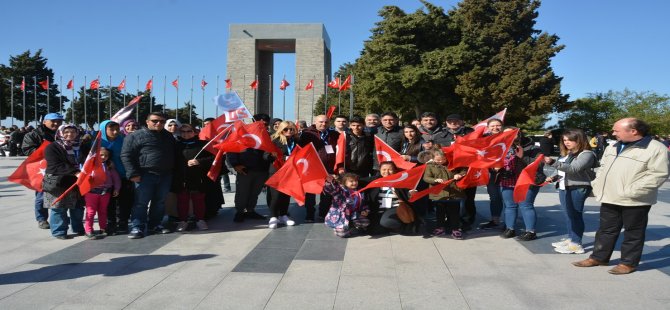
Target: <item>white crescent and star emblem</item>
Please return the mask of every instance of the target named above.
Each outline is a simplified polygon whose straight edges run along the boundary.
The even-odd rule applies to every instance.
[[[384,182],[393,183],[394,183],[402,181],[408,178],[409,177],[409,173],[405,172],[403,172],[400,177],[394,180],[387,180]]]
[[[480,178],[482,174],[481,171],[477,171],[476,173],[475,171],[474,178],[476,179]]]
[[[244,137],[248,137],[252,138],[255,142],[255,146],[253,148],[258,150],[262,143],[260,138],[257,135],[253,134],[245,134],[241,136]]]
[[[298,165],[302,165],[302,171],[303,172],[301,172],[304,176],[307,171],[309,167],[309,163],[306,159],[302,158],[304,159],[300,159],[296,162],[296,166]]]
[[[487,149],[491,149],[496,147],[500,147],[502,151],[500,156],[495,158],[488,157],[486,156],[489,152],[490,151],[482,150],[477,150],[477,155],[482,157],[487,160],[490,160],[495,162],[499,161],[505,156],[507,148],[505,144],[506,143],[497,143],[487,148]]]
[[[391,161],[392,159],[389,153],[385,151],[376,151],[376,154],[381,156],[384,157],[384,161]]]
[[[44,176],[45,175],[46,165],[45,160],[41,160],[39,163],[39,169],[38,173]]]

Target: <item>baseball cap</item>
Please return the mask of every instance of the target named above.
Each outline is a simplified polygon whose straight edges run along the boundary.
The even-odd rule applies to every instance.
[[[64,120],[64,116],[59,113],[50,113],[45,115],[44,120]]]

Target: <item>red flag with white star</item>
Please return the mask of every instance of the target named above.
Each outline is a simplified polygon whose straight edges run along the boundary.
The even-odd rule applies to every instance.
[[[44,158],[44,150],[51,142],[44,140],[40,147],[35,151],[8,177],[8,181],[23,185],[30,189],[41,192],[42,190],[42,181],[44,177],[47,162]]]
[[[38,82],[38,84],[43,88],[41,89],[47,90],[49,88],[49,84],[48,80],[46,80],[42,81]]]
[[[123,90],[124,88],[125,90],[126,84],[125,78],[124,80],[122,80],[118,87],[117,87],[119,91]]]
[[[203,78],[201,81],[201,89],[204,90],[205,88],[207,84],[208,86],[208,84]]]

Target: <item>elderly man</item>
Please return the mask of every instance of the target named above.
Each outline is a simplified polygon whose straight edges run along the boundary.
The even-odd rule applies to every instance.
[[[332,174],[335,161],[335,149],[339,136],[338,132],[329,128],[329,119],[324,115],[319,115],[314,118],[314,124],[303,131],[299,140],[299,145],[304,146],[312,142],[315,148],[328,173]],[[326,215],[332,201],[332,196],[324,193],[320,195],[319,210],[319,222]],[[307,194],[305,203],[306,213],[306,218],[305,222],[314,222],[314,214],[315,196],[312,194]]]
[[[366,115],[365,120],[365,129],[364,127],[365,132],[369,133],[373,135],[376,134],[381,123],[379,115],[374,113],[373,113]]]
[[[58,113],[50,113],[45,116],[41,125],[24,136],[22,145],[21,147],[24,155],[28,156],[34,152],[41,145],[44,140],[51,142],[54,141],[55,134],[58,128],[63,122],[63,116]],[[48,209],[43,208],[43,192],[35,192],[35,202],[34,206],[35,212],[35,218],[38,224],[38,227],[42,229],[50,229],[50,226],[48,222]]]
[[[628,274],[635,271],[641,258],[650,208],[657,202],[658,189],[667,180],[670,168],[670,163],[668,149],[661,143],[652,139],[649,126],[641,120],[633,118],[625,118],[616,122],[613,127],[613,133],[618,142],[605,150],[595,179],[592,183],[593,191],[597,200],[602,203],[600,211],[600,225],[596,235],[593,253],[587,259],[572,263],[578,267],[589,267],[607,265],[611,257],[622,227],[624,228],[624,235],[621,247],[621,262],[608,272],[615,275]]]
[[[143,238],[146,232],[144,227],[148,224],[148,232],[163,234],[171,232],[162,226],[162,221],[165,214],[165,200],[170,188],[175,163],[179,154],[176,148],[176,139],[165,129],[166,119],[165,115],[159,112],[154,112],[147,115],[146,124],[147,128],[139,130],[125,137],[121,153],[121,159],[125,168],[128,179],[136,184],[134,202],[131,215],[132,229],[128,238],[133,239]],[[150,201],[152,206],[147,207]],[[147,210],[150,212],[147,219]]]

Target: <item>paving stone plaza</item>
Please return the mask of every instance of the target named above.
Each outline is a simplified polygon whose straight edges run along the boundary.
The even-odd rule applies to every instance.
[[[292,204],[290,213],[299,223],[295,226],[269,230],[265,221],[248,220],[243,223],[233,223],[233,193],[225,194],[226,204],[215,219],[209,221],[210,231],[182,234],[152,235],[140,240],[130,240],[125,236],[111,236],[101,240],[88,240],[81,236],[68,240],[57,240],[46,230],[38,229],[34,219],[33,204],[34,193],[17,184],[7,182],[7,177],[24,158],[0,158],[0,239],[3,249],[0,254],[0,309],[670,309],[670,183],[666,182],[660,192],[660,202],[651,209],[644,252],[639,270],[629,275],[615,276],[607,273],[608,267],[576,268],[569,263],[586,258],[593,246],[593,240],[598,223],[598,204],[592,199],[587,200],[585,245],[588,253],[579,255],[554,254],[550,244],[563,236],[564,220],[554,188],[543,188],[536,200],[539,239],[527,242],[499,238],[498,231],[471,230],[464,240],[395,235],[339,239],[322,224],[303,224],[304,210]],[[487,195],[482,187],[476,196],[480,223],[488,218]],[[618,263],[619,252],[615,252],[610,265]],[[268,214],[266,205],[259,205],[257,211]],[[262,194],[258,202],[264,204],[265,198]]]

